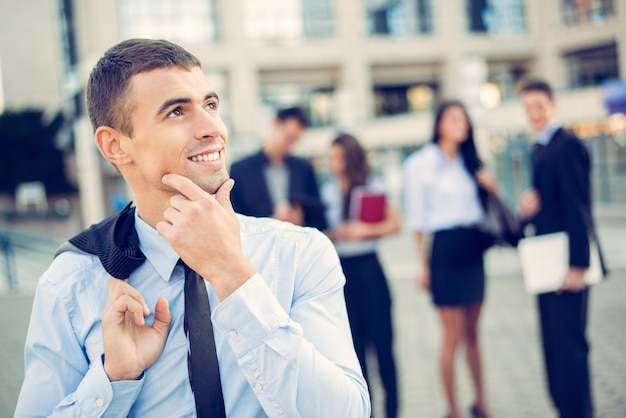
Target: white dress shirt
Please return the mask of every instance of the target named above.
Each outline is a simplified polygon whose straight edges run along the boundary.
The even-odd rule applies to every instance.
[[[274,220],[239,216],[243,251],[258,272],[221,303],[211,285],[206,283],[210,303],[227,417],[244,418],[273,417],[364,417],[370,414],[369,394],[354,351],[343,295],[344,277],[335,251],[329,240],[316,229],[298,227]],[[25,378],[17,405],[16,417],[50,416],[63,417],[196,417],[195,403],[189,382],[187,364],[188,342],[183,328],[184,306],[184,272],[172,247],[148,224],[136,216],[135,226],[146,261],[131,274],[128,282],[143,294],[152,312],[159,296],[167,297],[173,318],[163,353],[139,380],[110,382],[103,368],[102,314],[108,301],[107,274],[96,256],[69,252],[59,255],[40,279],[35,297],[25,349]],[[154,318],[152,313],[145,322],[152,325]]]
[[[407,158],[404,164],[405,219],[408,229],[415,232],[433,233],[438,231],[456,227],[476,225],[484,215],[478,196],[478,189],[474,180],[466,169],[460,155],[453,159],[446,156],[436,144],[430,143]]]

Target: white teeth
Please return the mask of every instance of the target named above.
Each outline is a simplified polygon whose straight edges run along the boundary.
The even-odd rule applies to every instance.
[[[194,162],[200,162],[215,161],[219,159],[219,155],[220,155],[219,151],[215,152],[191,157],[190,160]]]

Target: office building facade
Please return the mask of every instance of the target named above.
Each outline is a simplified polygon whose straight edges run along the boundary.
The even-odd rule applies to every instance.
[[[626,200],[626,190],[619,190],[618,181],[626,172],[626,123],[622,114],[610,118],[603,101],[603,85],[607,80],[626,78],[626,3],[616,0],[268,0],[34,0],[17,4],[2,4],[0,14],[4,30],[0,45],[0,69],[4,108],[35,106],[83,114],[79,98],[88,74],[96,59],[111,45],[128,37],[158,37],[179,43],[197,55],[223,101],[223,113],[231,132],[231,159],[260,147],[276,107],[299,105],[307,110],[313,126],[297,150],[316,159],[320,166],[329,143],[336,131],[352,131],[372,153],[373,162],[392,184],[400,185],[398,167],[407,153],[430,139],[433,105],[442,98],[458,98],[466,102],[479,132],[481,154],[517,188],[523,187],[525,173],[515,156],[524,148],[515,142],[527,133],[526,120],[517,96],[519,84],[528,77],[543,77],[555,87],[561,121],[589,140],[597,163],[606,171],[604,180],[597,178],[596,199],[609,201]]]

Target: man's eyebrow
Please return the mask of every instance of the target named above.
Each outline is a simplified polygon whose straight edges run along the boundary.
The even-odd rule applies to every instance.
[[[161,114],[174,105],[181,104],[191,103],[192,100],[189,98],[174,98],[172,99],[166,100],[159,108],[157,112],[157,116]]]
[[[183,98],[175,98],[167,100],[160,106],[157,112],[157,116],[161,114],[174,105],[191,103],[193,101],[189,98],[181,97]],[[211,92],[205,95],[204,101],[208,100],[212,98],[216,98],[219,102],[219,96],[215,92]]]

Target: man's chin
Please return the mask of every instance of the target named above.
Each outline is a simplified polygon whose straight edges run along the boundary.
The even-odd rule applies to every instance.
[[[224,183],[230,178],[228,174],[224,172],[224,175],[216,176],[209,179],[202,179],[194,182],[201,188],[206,192],[211,194],[215,194]]]

